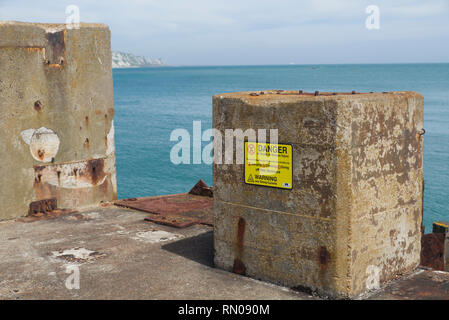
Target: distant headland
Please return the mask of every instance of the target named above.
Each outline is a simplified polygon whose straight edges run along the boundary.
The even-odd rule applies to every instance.
[[[131,68],[150,67],[154,67],[167,66],[162,60],[161,58],[156,59],[152,59],[146,58],[142,56],[136,56],[130,53],[119,52],[114,50],[112,53],[112,68]]]

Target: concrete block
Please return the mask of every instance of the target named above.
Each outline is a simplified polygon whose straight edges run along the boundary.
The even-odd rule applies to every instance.
[[[249,92],[219,94],[213,97],[213,126],[225,136],[225,129],[279,129],[278,143],[293,145],[293,189],[288,190],[245,184],[243,164],[214,164],[215,263],[220,268],[292,287],[306,287],[331,297],[352,298],[378,285],[392,279],[398,274],[411,271],[418,266],[420,258],[422,189],[423,112],[424,100],[420,94],[413,92],[346,94],[321,93],[317,96],[290,91],[266,91],[262,95]],[[214,147],[226,148],[224,138],[220,146],[217,141]]]
[[[69,29],[66,25],[22,23],[18,22],[0,22],[0,134],[1,160],[0,173],[2,180],[0,187],[0,220],[27,215],[30,202],[53,197],[57,198],[59,208],[79,208],[99,205],[103,201],[116,199],[115,153],[113,119],[114,114],[110,40],[110,32],[107,26],[98,24],[81,24],[79,29]]]

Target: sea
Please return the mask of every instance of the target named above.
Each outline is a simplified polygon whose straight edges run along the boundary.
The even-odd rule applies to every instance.
[[[115,112],[115,129],[118,198],[140,197],[187,192],[200,178],[212,185],[212,165],[203,164],[173,164],[170,159],[170,150],[177,143],[169,140],[173,129],[185,129],[192,134],[193,121],[201,121],[202,131],[212,127],[212,96],[220,93],[238,91],[279,89],[330,92],[348,92],[355,90],[359,92],[382,91],[417,91],[425,97],[424,175],[425,183],[424,206],[424,222],[427,232],[431,232],[432,221],[449,220],[449,64],[368,64],[346,65],[284,65],[262,66],[216,66],[113,69]]]

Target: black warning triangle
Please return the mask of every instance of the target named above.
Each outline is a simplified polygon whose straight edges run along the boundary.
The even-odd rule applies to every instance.
[[[254,182],[252,175],[251,173],[248,178],[248,182]]]

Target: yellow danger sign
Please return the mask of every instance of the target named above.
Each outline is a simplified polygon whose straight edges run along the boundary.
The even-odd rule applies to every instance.
[[[292,189],[292,146],[284,144],[275,144],[251,142],[245,141],[245,183],[254,185],[258,185],[286,189]]]

